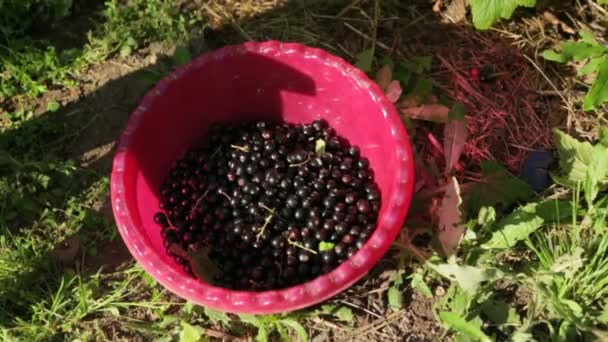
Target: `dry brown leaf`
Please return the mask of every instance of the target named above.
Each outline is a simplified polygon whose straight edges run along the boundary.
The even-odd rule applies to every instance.
[[[397,102],[401,96],[402,94],[402,88],[399,81],[397,80],[392,80],[389,84],[387,88],[385,89],[385,93],[388,99],[393,103]]]
[[[62,242],[52,250],[49,253],[49,257],[53,260],[61,264],[68,264],[74,261],[77,255],[80,250],[81,244],[80,239],[78,235],[73,236],[68,238]]]
[[[448,20],[454,23],[458,23],[462,21],[466,18],[467,10],[467,0],[452,0],[445,10],[444,15]]]
[[[376,75],[376,81],[382,90],[386,90],[391,82],[392,80],[392,70],[390,65],[386,64],[380,69],[378,71]]]
[[[397,103],[397,108],[405,108],[416,107],[424,105],[433,104],[438,104],[438,98],[434,95],[426,95],[424,98],[419,95],[414,94],[410,94],[402,99]]]
[[[446,124],[444,128],[444,141],[445,169],[445,173],[448,174],[458,162],[463,151],[468,135],[467,120],[452,120]]]
[[[438,13],[440,12],[443,6],[443,1],[441,0],[436,0],[432,8],[433,12]]]
[[[439,123],[446,123],[448,120],[448,116],[450,109],[444,105],[438,104],[428,104],[423,106],[401,108],[399,109],[402,114],[412,119],[429,121]]]
[[[464,233],[465,227],[462,221],[460,207],[462,203],[462,199],[460,195],[460,187],[455,177],[452,177],[446,186],[445,192],[437,211],[439,226],[439,241],[446,256],[450,256],[455,254],[457,250]]]

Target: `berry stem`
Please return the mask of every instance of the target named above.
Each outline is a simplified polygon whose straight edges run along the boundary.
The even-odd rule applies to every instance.
[[[191,209],[189,213],[191,217],[192,216],[193,216],[195,211],[198,207],[203,199],[206,198],[207,195],[209,191],[209,189],[207,189],[197,200],[195,203],[195,204]],[[170,223],[172,226],[171,222]]]
[[[307,251],[314,255],[318,254],[316,251],[306,247],[302,245],[295,241],[288,238],[287,240],[288,244],[289,244],[297,248],[299,248]]]
[[[299,163],[289,164],[289,167],[299,167],[307,164],[311,160],[310,155],[308,155],[306,160],[303,160],[305,161]]]
[[[256,235],[256,241],[260,241],[259,240],[264,233],[265,230],[272,220],[273,216],[273,215],[271,212],[265,219],[264,223],[260,228]]]
[[[235,145],[231,144],[230,146],[231,148],[239,150],[243,152],[249,152],[249,148],[245,146]]]

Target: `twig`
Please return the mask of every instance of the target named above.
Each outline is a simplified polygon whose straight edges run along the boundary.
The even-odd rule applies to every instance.
[[[289,164],[289,167],[299,167],[307,164],[311,160],[310,155],[308,155],[306,160],[302,162],[299,163]]]
[[[531,58],[524,54],[523,57],[531,63],[532,65],[543,77],[556,92],[558,95],[562,100],[567,107],[570,112],[570,113],[574,113],[574,111],[571,104],[563,95],[551,80],[537,64]],[[570,118],[570,114],[568,117],[568,127],[569,129],[571,125]]]
[[[197,200],[195,203],[195,204],[190,211],[190,216],[194,216],[193,215],[195,211],[198,207],[203,199],[206,198],[207,195],[209,191],[209,189],[207,189]],[[168,221],[169,221],[169,217],[167,216]],[[170,222],[169,222],[170,224],[172,223]]]
[[[379,47],[387,51],[391,52],[393,50],[392,49],[383,43],[373,39],[373,38],[357,29],[345,21],[343,24],[348,28],[365,39],[370,41],[374,43]]]
[[[302,249],[311,253],[315,255],[319,254],[315,251],[302,245],[295,241],[288,238],[287,240],[288,244],[289,244],[295,247]]]
[[[369,310],[366,308],[360,306],[353,303],[348,302],[344,300],[340,300],[340,302],[346,305],[363,311],[377,318],[381,319],[382,317],[382,316],[374,312]]]
[[[249,152],[249,148],[246,146],[235,145],[231,144],[230,146],[231,148],[239,150],[243,152]]]

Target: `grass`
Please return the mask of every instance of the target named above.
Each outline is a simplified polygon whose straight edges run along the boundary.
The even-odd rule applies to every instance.
[[[134,0],[126,1],[109,0],[93,11],[67,0],[7,1],[0,4],[0,272],[0,339],[8,341],[137,341],[194,341],[210,339],[307,340],[314,336],[331,340],[411,338],[445,340],[577,341],[605,339],[608,326],[608,255],[606,172],[606,133],[599,135],[604,114],[582,113],[584,91],[575,91],[576,77],[563,67],[543,64],[536,52],[556,47],[565,39],[555,32],[535,33],[531,18],[507,24],[484,35],[465,25],[456,27],[438,23],[426,2],[322,1],[286,4],[279,1],[210,1],[200,6],[191,1]],[[461,161],[446,175],[441,141],[445,124],[405,118],[419,160],[417,200],[402,237],[372,275],[335,299],[318,307],[284,315],[236,316],[193,305],[171,295],[129,258],[110,260],[109,251],[120,244],[111,216],[106,214],[109,185],[108,170],[103,162],[88,164],[72,150],[84,141],[84,126],[105,124],[81,114],[55,94],[89,86],[90,76],[109,66],[125,67],[139,78],[137,61],[149,58],[145,48],[160,42],[179,47],[174,56],[175,66],[191,59],[187,46],[207,24],[214,30],[204,32],[206,47],[252,39],[283,39],[318,46],[356,62],[361,51],[374,51],[362,65],[370,65],[370,76],[389,60],[407,98],[424,94],[420,107],[437,97],[437,105],[465,104],[469,134]],[[557,149],[558,166],[550,166],[558,181],[551,188],[536,192],[514,175],[537,144]],[[445,256],[442,249],[436,208],[442,203],[443,185],[455,183],[462,204],[441,211],[456,214],[465,233],[456,254]],[[551,112],[583,121],[590,132],[570,130],[572,136],[592,138],[587,143],[571,138],[551,139],[551,126],[563,126],[565,120],[549,121]],[[475,84],[469,77],[471,68],[491,64],[498,83]],[[537,94],[547,78],[561,97]],[[68,38],[52,35],[63,27],[82,36]],[[578,4],[578,10],[602,15],[595,5]],[[516,39],[519,50],[503,35]],[[416,318],[428,314],[433,323]],[[579,22],[584,17],[565,12]],[[516,65],[519,73],[506,75]]]

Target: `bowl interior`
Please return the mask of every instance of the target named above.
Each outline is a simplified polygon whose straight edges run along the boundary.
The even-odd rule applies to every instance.
[[[403,168],[402,153],[410,153],[407,141],[398,141],[394,126],[390,124],[385,106],[380,106],[378,101],[387,101],[368,89],[369,83],[361,85],[361,78],[349,77],[348,72],[360,72],[353,68],[346,70],[327,59],[304,55],[300,52],[287,50],[279,54],[267,54],[256,51],[242,51],[232,54],[224,54],[217,58],[199,58],[187,67],[181,69],[157,86],[152,92],[163,96],[149,96],[136,111],[144,113],[137,121],[137,127],[128,136],[128,147],[125,152],[124,175],[125,201],[134,229],[138,229],[145,245],[151,246],[163,262],[177,274],[190,278],[164,252],[159,227],[153,223],[153,214],[158,211],[159,199],[158,190],[171,164],[190,147],[199,143],[213,122],[260,119],[279,120],[294,123],[307,123],[322,117],[341,135],[360,148],[362,155],[368,158],[382,195],[381,217],[395,206],[409,206],[410,184],[403,185],[404,173],[412,171]],[[393,240],[399,228],[380,225],[378,229],[394,229],[386,237]],[[393,203],[395,192],[405,193],[399,203]],[[401,224],[398,217],[396,224]]]

